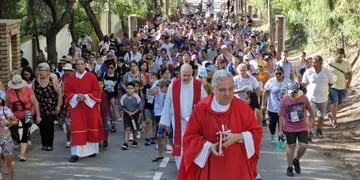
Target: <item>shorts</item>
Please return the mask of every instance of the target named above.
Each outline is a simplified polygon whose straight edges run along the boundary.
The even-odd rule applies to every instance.
[[[158,127],[157,132],[157,137],[164,137],[165,135],[168,136],[169,139],[172,139],[173,137],[173,131],[171,125],[170,127],[170,131],[168,134],[165,129],[166,128],[162,128]]]
[[[311,103],[310,104],[313,111],[316,116],[320,117],[324,117],[326,114],[327,106],[327,102],[319,103],[318,103],[311,101]]]
[[[110,132],[111,127],[110,129],[110,123],[111,119],[110,116],[106,116],[102,118],[102,122],[104,131],[106,132]]]
[[[130,129],[135,130],[133,126],[132,119],[136,120],[134,122],[137,130],[139,127],[138,119],[139,117],[139,113],[137,113],[134,115],[130,117],[125,111],[124,113],[124,117],[123,121],[124,129],[128,128],[132,128]]]
[[[8,134],[2,135],[0,137],[0,145],[2,153],[5,156],[12,156],[13,154],[13,146],[14,148],[13,140],[10,133],[6,133]]]
[[[154,119],[154,114],[152,110],[148,109],[144,109],[144,118],[147,119]]]
[[[329,93],[329,98],[330,104],[333,104],[337,102],[340,104],[341,104],[342,100],[345,98],[346,94],[346,90],[341,90],[333,88],[330,88]]]
[[[296,144],[297,140],[300,142],[307,144],[308,144],[309,139],[308,134],[308,132],[306,131],[303,131],[299,132],[284,132],[284,133],[286,136],[286,140],[288,145],[295,144]]]

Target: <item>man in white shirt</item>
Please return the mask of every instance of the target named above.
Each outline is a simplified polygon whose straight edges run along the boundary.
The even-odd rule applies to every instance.
[[[138,64],[142,59],[142,55],[139,51],[138,53],[138,48],[139,48],[137,44],[133,44],[131,47],[131,51],[130,51],[127,53],[126,54],[124,57],[125,61],[128,63],[130,63],[132,61],[136,61]]]
[[[334,79],[331,71],[324,67],[322,67],[323,61],[322,57],[318,55],[315,55],[312,60],[313,67],[306,70],[304,74],[302,79],[302,83],[306,88],[307,92],[306,95],[310,102],[314,113],[318,112],[318,119],[316,133],[316,137],[322,138],[323,132],[322,134],[322,129],[324,118],[326,113],[328,98],[328,94],[330,86],[334,83]]]

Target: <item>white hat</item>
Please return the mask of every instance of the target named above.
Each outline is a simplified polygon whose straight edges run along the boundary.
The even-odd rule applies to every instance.
[[[74,71],[74,70],[71,64],[70,63],[66,63],[62,69],[65,70],[67,70]]]
[[[14,75],[12,78],[12,80],[8,82],[8,87],[12,89],[20,89],[26,86],[26,81],[22,79],[20,75]]]

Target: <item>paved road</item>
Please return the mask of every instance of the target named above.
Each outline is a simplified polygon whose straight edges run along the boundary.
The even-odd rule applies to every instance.
[[[172,180],[176,178],[177,171],[174,163],[167,163],[168,158],[162,162],[155,163],[151,162],[151,158],[156,154],[155,146],[143,146],[142,144],[136,149],[131,148],[127,151],[121,151],[121,147],[123,136],[121,131],[110,135],[110,146],[109,150],[103,151],[94,158],[84,158],[76,163],[68,163],[69,153],[69,149],[64,148],[64,135],[62,131],[57,131],[55,140],[54,151],[50,152],[40,150],[39,140],[34,140],[30,154],[27,162],[21,162],[15,161],[15,179],[38,180],[46,179],[59,180],[83,180],[87,179],[102,180],[116,179],[119,180],[132,180],[151,179],[156,180],[160,179],[165,180]],[[285,174],[286,167],[285,152],[275,152],[275,145],[270,145],[268,130],[264,128],[264,137],[262,145],[261,157],[259,162],[260,172],[264,180],[281,180],[290,179],[313,180],[352,180],[347,169],[341,169],[337,163],[329,160],[319,152],[313,150],[309,150],[301,161],[303,171],[301,175],[298,175],[293,178],[287,178]],[[118,129],[121,130],[121,125],[118,125]]]

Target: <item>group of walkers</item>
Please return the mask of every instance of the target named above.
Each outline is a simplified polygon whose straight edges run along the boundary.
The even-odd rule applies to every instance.
[[[172,150],[179,173],[178,179],[224,178],[224,174],[230,177],[241,176],[245,179],[261,179],[257,169],[262,134],[261,125],[268,126],[271,134],[270,144],[285,136],[288,144],[287,157],[288,164],[287,175],[294,176],[293,167],[296,173],[301,173],[300,160],[313,136],[313,131],[318,139],[323,137],[323,122],[327,113],[327,104],[330,103],[329,123],[335,129],[337,125],[336,113],[351,83],[351,66],[344,58],[345,54],[343,49],[337,50],[337,57],[325,67],[322,56],[307,57],[303,52],[300,59],[294,63],[289,62],[287,51],[278,52],[275,46],[269,43],[265,33],[253,30],[253,20],[248,16],[236,16],[230,12],[226,15],[209,12],[214,3],[210,1],[208,10],[193,13],[186,2],[174,16],[147,19],[143,27],[129,39],[125,33],[121,38],[114,35],[106,36],[101,42],[97,50],[91,47],[91,39],[87,36],[82,36],[78,43],[72,41],[68,56],[64,56],[54,68],[46,61],[38,63],[34,72],[25,62],[20,75],[14,75],[8,83],[8,91],[2,90],[0,94],[0,132],[1,148],[8,170],[9,180],[13,177],[12,157],[13,153],[13,141],[18,142],[20,149],[19,161],[26,161],[30,136],[29,130],[35,123],[40,129],[42,150],[51,152],[54,148],[54,122],[62,123],[66,134],[65,148],[71,148],[70,162],[76,162],[82,157],[95,157],[97,153],[110,147],[108,139],[111,132],[115,133],[120,126],[116,123],[123,122],[124,139],[122,147],[113,147],[128,151],[130,141],[132,148],[138,147],[143,134],[144,146],[156,144],[158,151],[151,161],[156,162],[164,158],[164,149]],[[299,147],[295,157],[295,151],[298,140]],[[210,169],[222,170],[220,174]],[[237,166],[245,167],[239,172]],[[212,164],[206,163],[211,158]],[[209,124],[205,120],[213,122]]]

